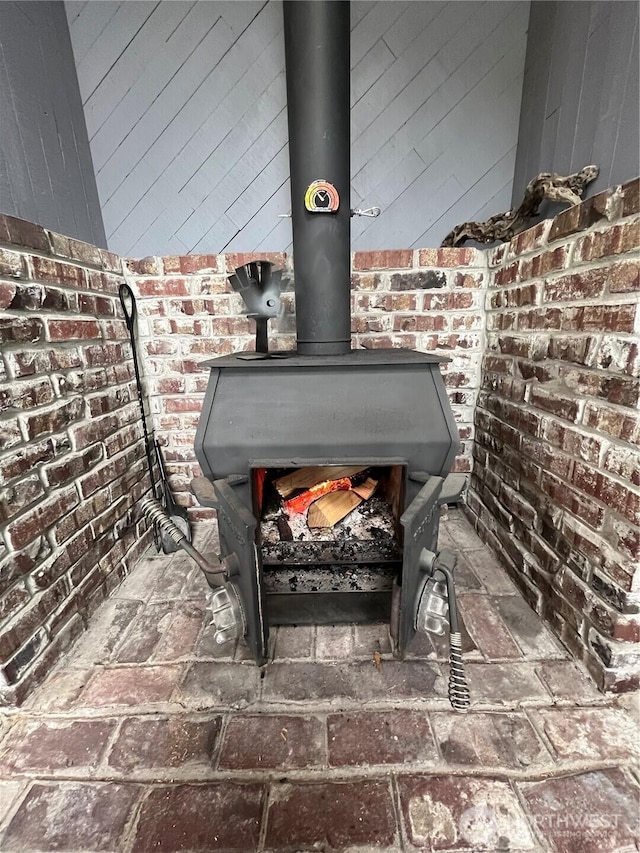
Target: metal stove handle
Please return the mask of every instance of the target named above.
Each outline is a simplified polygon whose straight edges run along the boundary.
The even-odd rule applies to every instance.
[[[444,549],[436,554],[424,548],[420,555],[420,567],[427,575],[427,579],[418,598],[416,616],[416,628],[424,632],[428,632],[430,619],[435,617],[439,620],[446,619],[445,613],[441,611],[430,613],[431,598],[438,602],[442,596],[436,594],[434,588],[430,589],[438,573],[445,578],[448,609],[449,635],[449,675],[448,692],[449,700],[454,710],[465,712],[470,708],[470,691],[465,675],[462,654],[462,643],[458,620],[457,603],[453,573],[457,560],[456,553]]]

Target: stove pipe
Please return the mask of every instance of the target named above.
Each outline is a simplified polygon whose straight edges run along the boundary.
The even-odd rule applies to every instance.
[[[351,348],[350,315],[350,24],[349,3],[339,0],[284,0],[284,21],[294,264],[298,353],[305,355],[333,355],[347,353]]]

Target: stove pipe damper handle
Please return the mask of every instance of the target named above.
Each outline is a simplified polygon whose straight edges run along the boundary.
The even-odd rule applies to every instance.
[[[349,2],[338,0],[286,0],[283,4],[287,98],[297,338],[297,350],[300,355],[339,355],[351,351],[350,306],[350,26]]]

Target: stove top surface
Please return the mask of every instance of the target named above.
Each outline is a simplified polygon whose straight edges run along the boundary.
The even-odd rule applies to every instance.
[[[241,352],[222,356],[203,362],[201,366],[218,369],[226,368],[270,370],[284,367],[301,368],[336,367],[364,367],[368,366],[436,364],[450,361],[448,357],[405,349],[388,349],[366,349],[354,350],[342,355],[301,355],[295,351],[269,353],[267,357],[251,352]]]

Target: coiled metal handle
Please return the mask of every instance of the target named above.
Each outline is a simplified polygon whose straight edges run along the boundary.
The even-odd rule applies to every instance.
[[[170,519],[159,502],[153,498],[147,497],[140,502],[140,509],[150,523],[156,525],[196,562],[202,570],[210,584],[220,584],[226,577],[226,568],[220,563],[212,564],[198,551],[190,544],[186,536]]]
[[[460,632],[451,632],[449,639],[450,650],[448,694],[450,703],[456,711],[464,712],[468,710],[470,706],[470,690],[465,676],[462,655],[462,641]]]
[[[172,539],[177,545],[181,546],[183,541],[187,541],[184,534],[171,520],[164,510],[161,504],[156,500],[150,497],[146,497],[141,501],[140,506],[142,512],[149,522],[158,526],[160,530]]]

